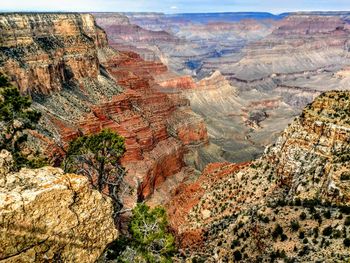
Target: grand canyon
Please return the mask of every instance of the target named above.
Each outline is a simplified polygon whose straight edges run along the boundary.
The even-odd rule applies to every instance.
[[[110,244],[127,233],[133,208],[140,202],[150,207],[164,207],[168,220],[168,228],[175,240],[176,250],[170,262],[348,262],[350,256],[350,12],[293,12],[276,15],[262,12],[180,14],[96,12],[84,13],[0,13],[0,71],[21,94],[31,98],[33,109],[42,114],[36,129],[28,131],[27,151],[40,152],[49,162],[43,167],[12,170],[13,156],[3,148],[0,153],[0,262],[125,262],[107,258]],[[64,160],[71,142],[82,136],[98,134],[106,128],[124,137],[126,150],[119,163],[125,171],[124,181],[128,188],[121,198],[124,211],[116,225],[109,190],[94,190],[84,175],[62,171]],[[132,262],[168,262],[140,260],[135,257]],[[1,130],[6,125],[0,118]]]

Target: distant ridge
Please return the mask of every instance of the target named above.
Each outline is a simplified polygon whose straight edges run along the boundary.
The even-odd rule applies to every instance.
[[[166,17],[171,18],[181,18],[190,20],[194,22],[213,22],[217,21],[226,22],[231,22],[238,21],[246,19],[253,19],[258,20],[269,19],[278,20],[282,19],[287,15],[275,15],[271,13],[265,12],[227,12],[223,13],[194,13],[172,14],[167,14]]]
[[[196,23],[221,22],[235,22],[248,19],[260,20],[264,20],[268,19],[273,20],[280,20],[289,14],[277,14],[277,15],[267,12],[234,12],[200,13],[176,13],[172,14],[154,13],[137,13],[129,12],[127,13],[119,13],[130,17],[138,18],[141,17],[162,17],[170,22],[173,20],[179,20],[190,21]]]

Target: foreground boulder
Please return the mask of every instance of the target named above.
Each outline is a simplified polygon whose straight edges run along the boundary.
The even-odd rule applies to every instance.
[[[49,261],[72,262],[94,262],[100,255],[108,244],[117,237],[117,230],[115,230],[112,215],[113,211],[110,199],[104,196],[97,191],[91,189],[85,177],[73,174],[64,174],[61,169],[47,167],[39,169],[23,169],[17,173],[2,175],[6,179],[0,181],[0,262],[45,262]]]

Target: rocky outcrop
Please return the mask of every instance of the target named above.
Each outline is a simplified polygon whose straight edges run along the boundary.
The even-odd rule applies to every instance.
[[[5,183],[5,175],[9,173],[13,164],[13,160],[12,156],[8,151],[4,150],[3,149],[0,153],[0,185],[4,185]]]
[[[175,111],[171,117],[168,122],[168,130],[171,135],[183,142],[184,145],[190,145],[194,146],[208,143],[208,139],[207,128],[203,118],[189,109],[183,109]]]
[[[73,174],[64,174],[61,169],[48,167],[33,170],[29,169],[23,169],[19,172],[2,174],[0,184],[0,262],[42,262],[53,261],[76,262],[95,262],[108,244],[117,238],[117,231],[114,226],[112,201],[97,191],[91,189],[87,178]],[[3,158],[6,152],[1,152],[1,164],[8,161],[8,157]]]
[[[187,89],[192,89],[196,88],[196,84],[192,77],[188,76],[179,76],[172,78],[164,80],[165,81],[158,81],[158,83],[161,87],[166,88],[171,88],[176,90]]]
[[[350,194],[347,183],[341,180],[341,174],[348,174],[348,160],[350,127],[349,92],[329,92],[320,96],[308,107],[303,112],[301,117],[293,122],[282,134],[271,149],[267,149],[266,159],[270,161],[283,183],[288,186],[289,192],[294,198],[309,199],[316,199],[327,202],[342,203],[348,205],[350,204]]]
[[[242,260],[246,262],[263,262],[280,258],[286,260],[293,258],[302,261],[347,261],[350,257],[347,241],[350,235],[350,230],[347,222],[350,212],[349,171],[350,167],[349,160],[349,110],[350,92],[328,92],[318,97],[282,134],[273,146],[267,148],[263,157],[249,164],[244,164],[239,167],[233,164],[222,163],[208,166],[197,182],[191,183],[178,188],[168,206],[168,212],[171,224],[178,233],[179,243],[193,251],[185,255],[194,258],[199,257],[208,262],[228,260]]]

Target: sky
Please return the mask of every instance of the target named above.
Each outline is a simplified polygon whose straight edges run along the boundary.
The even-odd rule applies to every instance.
[[[112,12],[152,12],[175,13],[221,12],[261,11],[278,14],[278,13],[294,11],[350,11],[350,0],[33,0],[0,0],[0,11],[58,11],[81,12],[88,12],[92,11],[99,12],[107,11]]]

